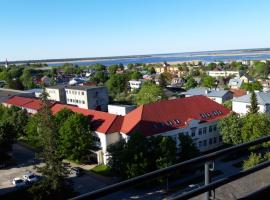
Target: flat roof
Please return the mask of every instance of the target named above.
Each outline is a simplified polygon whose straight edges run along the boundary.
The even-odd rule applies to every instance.
[[[49,88],[54,89],[60,89],[64,88],[78,90],[85,90],[92,89],[103,88],[107,88],[103,86],[83,86],[77,85],[79,86],[64,85],[57,85],[53,86],[49,86],[45,88],[51,89]]]

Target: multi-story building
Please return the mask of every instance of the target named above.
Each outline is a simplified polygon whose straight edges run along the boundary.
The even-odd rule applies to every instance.
[[[45,90],[48,94],[48,99],[51,100],[63,103],[66,103],[66,96],[65,89],[65,85],[58,85],[54,86],[50,86],[45,88]]]
[[[129,86],[131,91],[140,89],[144,81],[145,80],[130,80],[129,82]]]
[[[170,100],[160,101],[160,102],[143,105],[135,109],[124,116],[117,115],[98,111],[87,110],[72,106],[57,104],[52,107],[53,114],[64,108],[68,108],[75,112],[78,112],[91,117],[93,123],[91,126],[94,132],[94,139],[99,149],[95,152],[98,163],[107,163],[108,158],[107,149],[108,146],[122,139],[128,140],[131,134],[138,131],[147,137],[160,135],[172,137],[176,142],[178,148],[179,146],[178,135],[182,133],[191,137],[200,151],[206,151],[211,150],[220,146],[222,142],[217,126],[217,122],[229,114],[230,110],[204,96],[196,96],[192,97]]]
[[[237,113],[242,115],[246,115],[248,112],[251,104],[250,101],[251,97],[251,93],[247,94],[237,98],[234,98],[232,101],[232,110]],[[263,113],[267,113],[270,114],[270,92],[255,92],[257,99],[259,110],[259,112]]]
[[[107,106],[109,101],[108,96],[108,91],[106,87],[90,86],[72,86],[59,85],[55,86],[51,86],[46,88],[46,92],[49,94],[48,99],[51,100],[57,101],[62,103],[66,103],[71,105],[75,105],[81,108],[88,109],[93,109],[105,111],[107,110]]]
[[[98,110],[107,111],[108,101],[109,103],[108,95],[108,91],[106,87],[90,86],[68,86],[66,87],[65,88],[66,96],[66,100],[67,104],[75,105],[81,108]]]
[[[218,70],[214,70],[212,71],[208,71],[207,74],[208,76],[215,77],[215,78],[217,77],[221,77],[236,76],[238,77],[242,74],[238,71],[234,71]]]

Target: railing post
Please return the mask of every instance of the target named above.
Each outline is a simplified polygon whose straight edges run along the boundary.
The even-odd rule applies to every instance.
[[[210,171],[213,171],[214,169],[214,162],[212,162],[206,161],[204,167],[205,165],[204,169],[205,167],[205,185],[208,185],[210,183],[211,179],[210,175]],[[211,191],[207,191],[206,193],[205,191],[205,198],[203,199],[208,200],[212,199]],[[210,167],[211,163],[212,165],[210,169]]]
[[[205,162],[204,169],[205,173],[204,171],[205,177],[205,185],[208,185],[210,182],[210,176],[209,178],[210,175],[209,170],[209,166],[210,162],[206,161],[208,162]],[[209,200],[210,194],[210,193],[208,190],[205,194],[204,200]]]

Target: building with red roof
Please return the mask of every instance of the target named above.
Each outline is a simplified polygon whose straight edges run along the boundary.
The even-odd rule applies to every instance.
[[[42,106],[42,101],[36,98],[24,97],[18,96],[14,96],[3,102],[3,105],[8,106],[6,107],[14,106],[18,107],[22,109],[25,109],[28,113],[33,114],[37,113],[41,108]],[[54,103],[55,102],[51,102],[52,106]]]
[[[138,107],[124,116],[117,115],[95,110],[89,110],[70,105],[56,103],[52,105],[51,109],[54,115],[55,114],[65,108],[77,113],[80,113],[91,118],[91,128],[93,131],[93,137],[96,145],[99,149],[94,152],[97,158],[98,163],[107,163],[107,147],[112,144],[122,139],[128,140],[131,134],[138,131],[147,137],[160,135],[165,136],[169,136],[174,139],[179,147],[178,136],[181,132],[186,135],[190,135],[196,145],[200,151],[207,151],[219,147],[222,143],[222,141],[217,126],[217,122],[221,119],[229,115],[231,111],[222,105],[204,96],[193,96],[191,97],[181,98],[170,100],[165,100],[153,103],[142,105]],[[32,98],[14,97],[5,102],[6,105],[12,105],[23,108],[28,110],[31,109],[37,112],[41,107],[40,101]]]

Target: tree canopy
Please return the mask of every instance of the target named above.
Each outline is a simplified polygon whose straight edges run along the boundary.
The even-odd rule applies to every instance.
[[[144,104],[156,102],[160,100],[165,98],[164,93],[161,87],[153,83],[149,82],[145,82],[142,86],[138,94],[137,93],[136,101],[138,105],[142,105]]]

